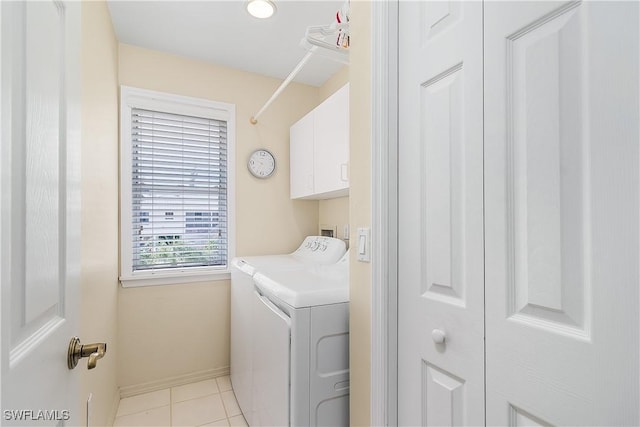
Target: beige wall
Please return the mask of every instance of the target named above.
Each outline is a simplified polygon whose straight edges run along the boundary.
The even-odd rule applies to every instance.
[[[81,362],[81,395],[83,411],[88,393],[93,393],[91,425],[111,425],[118,399],[117,390],[117,357],[118,351],[117,328],[118,253],[118,87],[117,61],[118,47],[105,1],[82,2],[81,94],[82,120],[81,171],[82,175],[81,270],[81,286],[80,337],[84,343],[107,342],[107,354],[98,363],[98,367],[90,371],[86,369],[86,360]],[[84,412],[79,420],[87,419]]]
[[[349,197],[340,197],[340,198],[321,200],[319,202],[319,223],[323,225],[337,226],[337,238],[343,239],[347,239],[350,237],[344,235],[344,226],[349,224]]]
[[[256,255],[292,252],[305,235],[318,233],[318,201],[291,201],[289,197],[289,127],[318,104],[319,88],[298,84],[291,84],[261,117],[256,126],[249,124],[249,118],[256,113],[279,85],[279,80],[204,62],[127,45],[120,44],[119,77],[122,85],[208,99],[236,104],[236,234],[238,255]],[[229,280],[210,283],[119,289],[119,351],[118,383],[122,388],[184,375],[196,371],[218,372],[229,367]],[[251,150],[267,147],[275,155],[277,164],[276,175],[266,180],[257,180],[246,170],[246,162]]]
[[[322,102],[334,93],[343,86],[349,82],[349,66],[344,66],[337,72],[326,81],[319,89],[319,95],[318,104]]]
[[[119,335],[120,345],[118,382],[125,395],[167,386],[164,381],[170,381],[183,377],[188,380],[190,374],[199,374],[208,377],[226,374],[229,365],[230,299],[229,281],[202,282],[201,283],[120,289],[119,308]]]
[[[351,25],[350,78],[350,105],[351,109],[350,120],[350,194],[349,201],[351,236],[353,240],[357,227],[370,227],[371,219],[370,114],[371,103],[370,92],[370,2],[354,1],[351,5],[350,21]],[[352,251],[350,274],[350,355],[351,377],[351,426],[370,426],[370,387],[371,345],[370,341],[371,329],[370,317],[371,307],[371,275],[370,264],[356,261],[356,254]]]

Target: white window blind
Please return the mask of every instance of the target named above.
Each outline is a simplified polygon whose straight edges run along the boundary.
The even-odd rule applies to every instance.
[[[137,108],[131,108],[131,172],[132,208],[131,217],[132,267],[133,271],[195,267],[227,266],[228,248],[227,121],[169,113]]]

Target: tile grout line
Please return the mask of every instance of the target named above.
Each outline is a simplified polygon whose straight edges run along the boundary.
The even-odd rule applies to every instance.
[[[229,416],[229,412],[226,406],[225,400],[221,392],[220,396],[221,398],[222,403],[224,411],[225,411],[225,415],[228,420]]]
[[[208,422],[210,423],[224,421],[229,425],[232,423],[231,418],[237,417],[238,415],[230,416],[230,411],[226,402],[223,398],[223,394],[229,394],[237,404],[237,400],[235,397],[235,393],[232,387],[223,391],[221,385],[218,381],[218,378],[215,378],[214,381],[217,391],[200,396],[194,397],[178,402],[173,402],[173,386],[162,390],[167,390],[169,395],[169,419],[168,426],[171,427],[174,425],[173,420],[173,416],[174,404],[185,402],[192,400],[200,399],[205,397],[218,395],[222,404],[225,416],[219,420],[215,420]],[[128,414],[121,415],[120,417],[116,417],[116,419],[140,414],[162,408],[167,405],[160,405],[138,411]],[[241,411],[239,415],[243,415]],[[231,391],[231,393],[227,392]]]
[[[144,409],[129,413],[118,416],[115,417],[115,419],[126,417],[137,415],[150,411],[156,410],[162,408],[166,406],[170,406],[171,404],[168,405],[162,404],[163,405],[148,407]],[[114,419],[114,424],[115,422],[115,420]]]

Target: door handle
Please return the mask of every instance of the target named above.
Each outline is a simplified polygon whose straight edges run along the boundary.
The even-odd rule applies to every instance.
[[[84,345],[82,345],[78,337],[73,337],[69,343],[67,360],[69,369],[73,369],[77,366],[78,362],[81,358],[88,357],[88,369],[94,369],[97,365],[97,361],[103,357],[107,350],[107,343],[95,343]]]
[[[254,293],[259,300],[269,309],[275,314],[279,317],[291,328],[291,318],[274,304],[267,298],[261,295],[256,291],[254,289]]]

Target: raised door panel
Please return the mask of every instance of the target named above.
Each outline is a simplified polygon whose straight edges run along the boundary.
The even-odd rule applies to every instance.
[[[423,186],[421,205],[421,214],[424,228],[421,238],[423,274],[422,280],[424,296],[433,299],[461,306],[465,305],[465,212],[466,202],[464,181],[466,176],[465,165],[464,134],[465,129],[463,109],[464,103],[463,70],[461,62],[423,83],[421,87],[421,154],[420,158],[423,163],[421,170],[421,182]]]
[[[510,264],[511,293],[510,310],[513,317],[524,321],[549,323],[573,332],[586,334],[585,309],[589,303],[585,285],[589,277],[585,248],[588,238],[585,234],[589,212],[587,200],[589,166],[585,149],[583,98],[584,73],[580,50],[583,27],[578,9],[573,7],[553,17],[546,23],[525,28],[507,39],[508,64],[507,79],[510,83],[507,89],[511,107],[507,112],[509,167],[510,175],[507,179],[508,197],[512,202],[508,211],[509,247],[514,261]]]
[[[64,100],[60,99],[63,67],[62,9],[53,3],[42,3],[39,8],[33,4],[26,4],[24,12],[27,29],[23,35],[24,53],[23,62],[17,67],[23,67],[21,77],[22,91],[14,92],[14,103],[13,118],[21,125],[14,128],[13,138],[23,143],[13,145],[13,165],[12,174],[16,191],[12,194],[13,210],[13,242],[17,243],[11,256],[14,285],[12,341],[17,345],[47,323],[64,322],[64,284],[61,278],[61,262],[64,263],[64,253],[59,252],[62,247],[64,209],[65,201],[61,200],[64,180],[63,157],[66,151],[65,140],[61,132]],[[40,31],[29,31],[36,26],[40,27]],[[24,291],[18,290],[24,284]]]
[[[640,195],[638,133],[639,5],[634,2],[490,2],[485,4],[485,196],[487,424],[515,425],[638,425],[640,326],[638,312],[639,200]]]
[[[421,425],[428,426],[461,426],[465,425],[465,381],[423,360],[422,371],[422,421]]]
[[[349,85],[347,84],[327,99],[314,110],[315,117],[314,160],[314,192],[319,195],[339,191],[343,191],[344,196],[349,186],[348,177],[349,143]]]
[[[313,159],[314,153],[314,112],[312,111],[293,125],[290,130],[290,195],[292,199],[304,197],[312,195],[314,191],[313,179],[314,175],[314,163]]]

